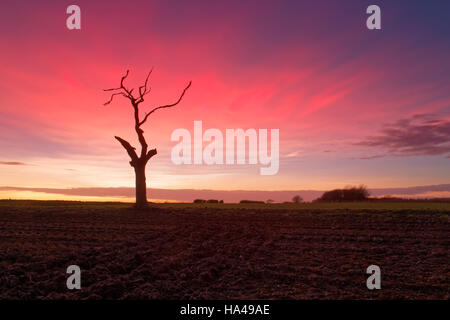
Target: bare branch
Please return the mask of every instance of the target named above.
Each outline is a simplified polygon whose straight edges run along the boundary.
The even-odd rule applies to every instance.
[[[116,138],[126,150],[132,160],[130,163],[133,167],[134,164],[137,164],[138,160],[139,160],[137,155],[135,151],[136,149],[133,147],[132,147],[130,143],[123,139],[117,136],[115,136],[115,140]]]
[[[127,70],[125,75],[121,78],[121,83],[120,81],[121,87],[121,88],[125,88],[123,84],[123,82],[127,77],[129,73],[129,70]]]
[[[178,100],[175,103],[167,105],[157,107],[153,109],[147,113],[146,114],[144,118],[139,124],[139,126],[143,125],[146,121],[149,115],[160,109],[173,107],[177,105],[182,99],[186,92],[189,88],[190,87],[192,82],[190,81],[189,83],[184,89]]]
[[[129,73],[129,70],[127,70],[125,75],[121,78],[120,85],[120,87],[116,88],[103,89],[105,90],[103,91],[108,91],[123,90],[125,93],[122,92],[123,95],[128,98],[132,101],[133,101],[137,100],[133,97],[132,93],[134,89],[128,90],[123,84],[124,81],[127,77]],[[112,100],[112,96],[109,102],[104,105],[109,104]],[[119,94],[121,93],[116,93]]]
[[[142,91],[142,87],[143,89],[142,85],[140,88],[139,86],[139,99],[135,101],[137,102],[135,103],[139,104],[142,103],[144,100],[144,96],[150,92],[151,90],[151,88],[145,88],[143,92]]]
[[[121,92],[117,93],[115,93],[111,95],[110,99],[106,102],[104,104],[105,106],[109,104],[113,101],[114,96],[119,95],[123,95],[121,96],[127,97],[127,95]]]
[[[146,162],[147,161],[152,157],[157,154],[157,150],[155,149],[151,149],[147,154],[145,160],[146,158]]]
[[[144,85],[139,87],[139,93],[140,97],[137,103],[140,103],[144,101],[144,96],[148,93],[150,92],[151,88],[147,88],[148,80],[153,70],[153,66],[152,68],[147,75]]]
[[[153,70],[153,67],[152,67],[147,76],[145,82],[143,86],[140,87],[145,89],[144,92],[145,92],[147,88],[148,80]]]
[[[110,88],[108,89],[103,89],[103,91],[110,91],[119,90],[123,88]]]
[[[128,75],[129,74],[129,70],[127,70],[125,75],[121,78],[120,86],[121,84],[121,86],[117,88],[114,88],[104,89],[104,91],[111,91],[124,89],[123,82]]]

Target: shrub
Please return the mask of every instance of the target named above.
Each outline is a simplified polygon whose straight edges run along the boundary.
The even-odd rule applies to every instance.
[[[369,193],[366,186],[362,185],[358,187],[347,187],[343,189],[337,189],[325,192],[321,197],[315,201],[330,202],[353,201],[363,201],[368,199]]]

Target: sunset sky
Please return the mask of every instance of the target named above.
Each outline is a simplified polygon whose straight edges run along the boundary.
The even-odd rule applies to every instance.
[[[236,190],[322,190],[364,183],[371,188],[389,188],[445,184],[450,182],[450,1],[130,1],[1,1],[0,8],[0,187],[43,188],[79,188],[134,187],[134,175],[126,153],[113,136],[118,135],[138,146],[133,127],[132,109],[126,99],[118,97],[109,106],[102,106],[110,97],[103,89],[117,86],[126,70],[131,70],[126,82],[130,88],[141,85],[150,69],[154,67],[150,80],[152,91],[142,106],[144,112],[156,106],[174,102],[190,80],[192,85],[181,103],[174,108],[156,112],[144,126],[147,142],[159,151],[146,168],[148,188]],[[171,132],[180,127],[193,132],[193,120],[202,120],[204,129],[275,128],[280,129],[280,165],[278,175],[264,176],[259,174],[260,165],[175,165],[170,160],[171,149],[176,143],[170,140]],[[69,198],[24,190],[0,189],[0,198]],[[377,3],[381,9],[382,30],[366,29],[366,7]],[[81,7],[81,30],[67,30],[66,25],[66,7],[75,3]]]

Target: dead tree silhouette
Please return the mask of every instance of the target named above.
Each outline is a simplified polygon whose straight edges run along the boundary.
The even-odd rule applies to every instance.
[[[148,117],[156,111],[162,109],[176,106],[181,100],[191,85],[191,80],[189,83],[184,89],[176,102],[166,105],[155,107],[146,113],[142,119],[140,117],[139,110],[140,104],[144,102],[144,97],[152,90],[148,85],[148,81],[153,69],[151,69],[147,76],[144,84],[137,89],[139,94],[135,97],[133,94],[134,89],[129,89],[124,86],[124,80],[128,77],[129,71],[128,69],[125,75],[121,78],[120,87],[107,89],[103,90],[113,92],[109,100],[103,105],[108,105],[113,101],[114,97],[120,95],[128,99],[130,102],[134,112],[134,126],[141,148],[140,156],[136,153],[136,149],[127,141],[115,135],[115,137],[121,144],[124,147],[131,159],[130,164],[134,169],[135,173],[136,199],[136,208],[143,208],[147,206],[147,201],[146,178],[145,171],[147,163],[153,156],[157,154],[157,150],[155,149],[148,150],[148,145],[144,136],[144,132],[141,127],[147,121]]]

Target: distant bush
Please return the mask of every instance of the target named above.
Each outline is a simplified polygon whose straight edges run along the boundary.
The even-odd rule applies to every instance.
[[[224,201],[222,200],[218,201],[220,200],[212,199],[207,200],[201,199],[196,199],[192,202],[195,203],[224,203]]]
[[[297,203],[299,203],[303,201],[303,198],[301,196],[297,195],[292,198],[292,202]]]
[[[240,203],[242,204],[255,203],[259,203],[263,204],[266,202],[262,201],[246,200],[241,200]]]
[[[347,187],[343,189],[337,189],[325,192],[321,197],[316,200],[322,202],[333,202],[356,201],[361,201],[368,200],[369,193],[366,186],[362,185],[358,187]]]

